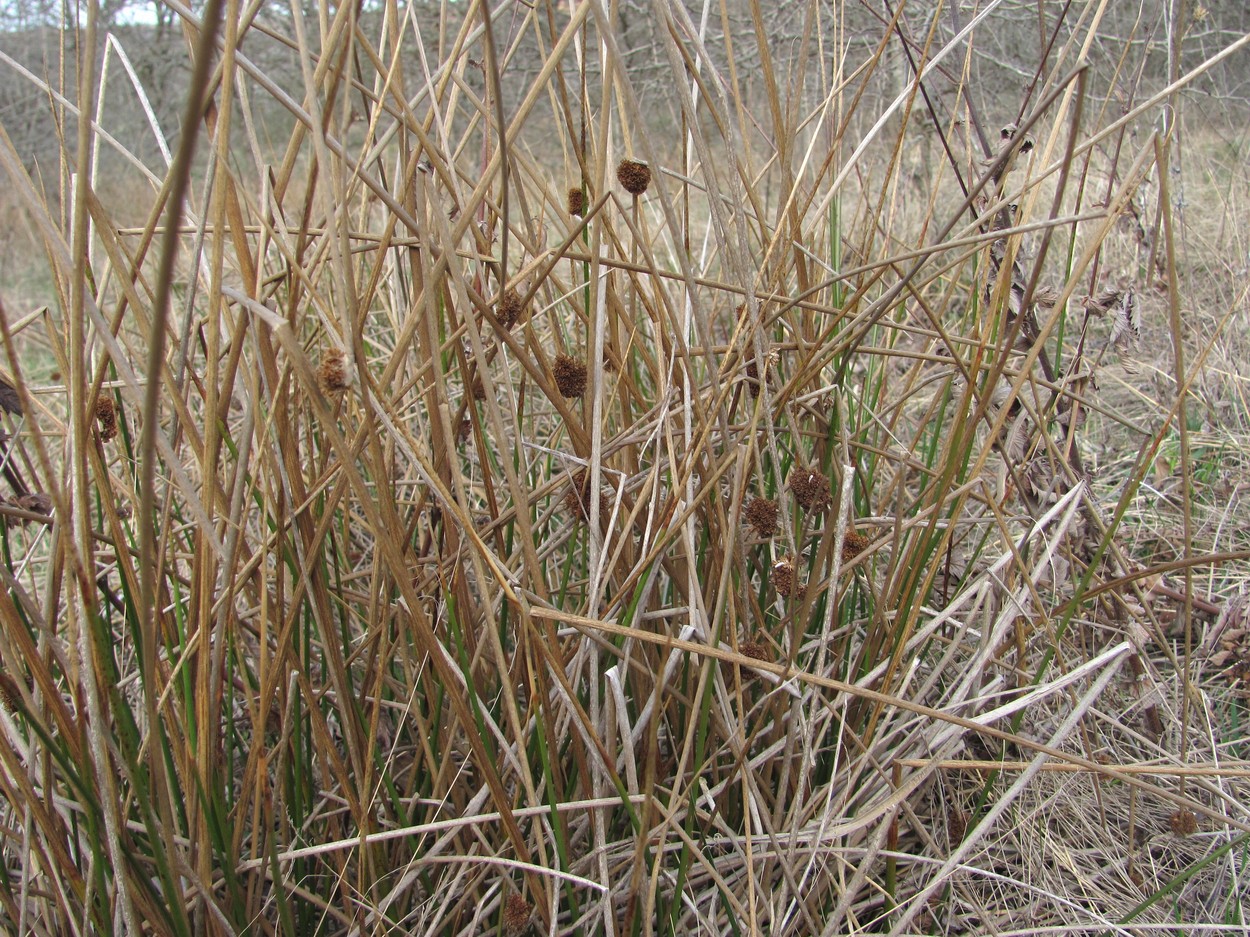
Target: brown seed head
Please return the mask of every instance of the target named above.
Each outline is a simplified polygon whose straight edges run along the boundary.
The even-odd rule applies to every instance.
[[[0,377],[0,410],[17,415],[22,414],[22,406],[21,397],[14,385]]]
[[[95,408],[95,415],[98,425],[98,436],[103,441],[108,441],[118,436],[117,412],[114,400],[110,397],[101,396],[97,400]]]
[[[766,354],[762,360],[757,360],[753,354],[746,360],[744,368],[744,381],[753,398],[759,398],[765,383],[772,387],[772,374],[780,359],[779,353],[776,349],[769,347]],[[745,306],[739,306],[737,316],[740,322],[745,310]]]
[[[1197,832],[1197,820],[1195,814],[1186,808],[1180,808],[1169,817],[1169,824],[1173,833],[1178,837],[1187,837]]]
[[[479,401],[486,399],[486,391],[480,375],[475,375],[472,380],[470,386],[470,390],[472,398]]]
[[[566,355],[560,354],[555,360],[553,372],[557,388],[562,395],[567,398],[579,398],[583,396],[587,387],[587,379],[588,371],[585,363]]]
[[[505,899],[503,914],[503,922],[505,933],[512,937],[521,933],[529,923],[532,909],[528,902],[518,893],[512,893]]]
[[[952,845],[961,843],[966,835],[969,819],[969,815],[959,807],[953,805],[947,810],[946,822],[949,841]]]
[[[21,694],[17,683],[7,674],[0,673],[0,703],[11,713],[20,713],[21,701]]]
[[[744,656],[756,660],[768,662],[772,661],[773,657],[768,646],[762,642],[751,640],[747,640],[739,643],[739,650]]]
[[[350,384],[344,353],[341,349],[334,348],[327,351],[323,357],[318,372],[319,380],[324,390],[329,393],[337,393],[346,390]]]
[[[53,505],[51,497],[45,493],[29,493],[16,497],[13,502],[16,506],[26,511],[45,516],[44,523],[50,523]]]
[[[744,517],[757,536],[765,539],[772,538],[777,532],[778,505],[776,501],[755,496],[746,506],[744,513]]]
[[[579,521],[589,522],[591,512],[590,491],[590,475],[588,471],[583,469],[573,475],[572,486],[566,493],[563,500],[564,508],[570,513]],[[599,512],[601,520],[607,519],[611,511],[611,504],[605,495],[600,491],[599,496]]]
[[[859,555],[869,546],[870,542],[868,538],[861,534],[849,531],[844,540],[841,552],[841,559],[843,563],[849,563]]]
[[[778,595],[785,597],[795,593],[795,573],[792,560],[787,557],[778,561],[773,565],[770,575],[770,581]]]
[[[571,486],[562,499],[566,510],[583,520],[588,513],[588,483],[587,474],[584,470],[576,473],[573,477]]]
[[[758,367],[754,361],[750,361],[746,365],[745,369],[747,386],[753,398],[758,398],[761,392]]]
[[[509,330],[522,319],[526,311],[522,303],[522,298],[519,292],[514,288],[509,288],[498,303],[496,314],[502,326]]]
[[[633,196],[640,196],[645,193],[649,186],[652,176],[650,168],[646,163],[630,159],[623,159],[619,164],[617,170],[617,178],[623,188]]]
[[[579,187],[570,187],[567,193],[567,208],[570,215],[579,217],[584,215],[586,208],[586,197],[584,191]]]
[[[823,511],[831,502],[831,488],[829,478],[814,467],[810,469],[795,468],[789,479],[789,487],[801,508],[809,512]]]

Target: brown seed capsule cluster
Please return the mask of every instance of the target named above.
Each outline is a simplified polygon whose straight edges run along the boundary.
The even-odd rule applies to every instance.
[[[13,502],[17,507],[30,512],[50,517],[53,505],[51,497],[45,493],[29,493],[18,496]]]
[[[520,293],[515,288],[510,288],[504,293],[497,306],[496,314],[502,327],[509,330],[522,319],[525,311]]]
[[[785,597],[795,594],[796,580],[794,566],[792,560],[784,557],[773,565],[770,575],[770,581],[778,595]]]
[[[17,415],[22,413],[21,397],[16,388],[8,381],[0,377],[0,410]],[[53,372],[52,380],[60,380],[59,372]]]
[[[574,515],[578,521],[589,521],[591,512],[590,491],[590,473],[584,469],[578,471],[573,477],[571,488],[565,494],[563,502],[566,511]],[[611,504],[602,492],[599,492],[599,514],[601,520],[606,519],[611,511]]]
[[[21,696],[19,688],[16,682],[6,674],[0,673],[0,703],[11,713],[20,713],[21,701]]]
[[[831,487],[829,478],[815,468],[807,469],[798,468],[793,471],[789,480],[789,487],[801,508],[809,512],[821,512],[831,504]]]
[[[0,504],[8,504],[20,510],[38,516],[36,517],[17,517],[13,515],[6,515],[0,518],[0,522],[7,526],[19,524],[26,526],[32,523],[41,523],[47,525],[52,523],[52,513],[53,505],[50,496],[44,493],[26,493],[11,499],[0,498]]]
[[[337,393],[345,390],[351,385],[346,365],[344,352],[340,349],[335,348],[327,351],[324,355],[318,370],[318,378],[323,389],[329,393]]]
[[[526,900],[518,893],[511,893],[505,901],[503,912],[503,924],[505,933],[511,937],[521,934],[529,923],[532,912],[532,908]]]
[[[617,170],[617,178],[623,188],[633,196],[640,196],[645,193],[649,186],[652,176],[650,168],[645,162],[629,159],[623,159],[619,164]]]
[[[777,501],[755,496],[745,507],[744,516],[747,522],[758,537],[766,539],[772,538],[776,534],[779,509]]]
[[[106,442],[116,437],[119,432],[117,420],[117,409],[114,400],[110,397],[101,396],[97,400],[95,408],[95,415],[97,423],[97,433],[100,440]]]
[[[962,842],[966,834],[969,821],[969,815],[959,807],[953,805],[947,810],[946,821],[948,840],[953,845]]]
[[[841,559],[843,563],[849,563],[862,553],[869,546],[870,542],[868,538],[861,534],[853,532],[849,532],[844,539],[841,552]]]
[[[746,657],[756,660],[768,662],[772,661],[773,657],[768,646],[761,642],[753,640],[747,640],[739,643],[739,651]]]
[[[564,398],[579,398],[584,395],[587,388],[588,370],[585,363],[566,355],[557,355],[553,368],[553,374],[557,388]]]
[[[754,361],[750,361],[746,365],[745,371],[746,375],[746,383],[750,393],[753,398],[758,398],[761,392],[758,367]]]
[[[1194,813],[1186,808],[1180,808],[1169,817],[1169,824],[1174,835],[1178,837],[1187,837],[1197,832],[1197,819]]]
[[[586,210],[586,196],[583,190],[579,187],[570,187],[567,193],[567,208],[570,215],[582,217]]]

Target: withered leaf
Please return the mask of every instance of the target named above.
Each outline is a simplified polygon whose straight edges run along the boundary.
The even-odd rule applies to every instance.
[[[1136,373],[1137,367],[1132,357],[1141,337],[1141,316],[1132,290],[1127,290],[1118,295],[1111,310],[1113,319],[1111,333],[1108,343],[1117,353],[1122,365],[1128,373]]]
[[[1121,291],[1114,289],[1105,289],[1096,297],[1086,297],[1084,305],[1093,315],[1105,315],[1119,300],[1121,296]]]

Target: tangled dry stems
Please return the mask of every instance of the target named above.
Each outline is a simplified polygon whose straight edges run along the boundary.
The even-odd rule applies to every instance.
[[[675,94],[671,113],[644,111],[604,6],[584,4],[557,22],[536,6],[463,22],[444,62],[408,61],[423,34],[330,5],[234,44],[202,141],[210,167],[174,220],[152,199],[144,226],[122,223],[123,206],[42,191],[7,149],[3,163],[46,242],[58,314],[21,318],[0,403],[12,414],[30,333],[41,326],[64,379],[40,388],[67,405],[33,412],[5,458],[37,484],[3,507],[11,602],[0,616],[4,748],[3,913],[29,931],[290,928],[301,932],[836,933],[1106,928],[1113,923],[1226,922],[1245,894],[1233,844],[1243,829],[1241,700],[1197,679],[1203,660],[1230,674],[1245,633],[1236,620],[1202,645],[1218,595],[1197,598],[1191,562],[1203,512],[1180,487],[1179,553],[1154,568],[1118,498],[1140,490],[1183,419],[1189,385],[1174,361],[1154,412],[1123,419],[1094,392],[1166,319],[1179,275],[1167,228],[1149,234],[1126,221],[1165,210],[1169,142],[1144,129],[1164,98],[1101,114],[1069,46],[1058,47],[997,150],[975,150],[988,119],[953,85],[945,117],[913,87],[898,99],[909,120],[865,124],[862,150],[832,102],[847,75],[805,74],[819,93],[754,109],[678,6],[664,6],[674,88],[711,72],[713,95]],[[1205,334],[1159,331],[1200,370],[1224,326]],[[268,44],[296,51],[287,90],[253,58]],[[178,260],[162,283],[153,230],[177,235]],[[273,153],[249,131],[279,118],[294,128]],[[543,36],[532,71],[522,72],[511,38]],[[1173,456],[1182,480],[1200,464],[1188,436]],[[1142,765],[1207,770],[1199,779],[1133,772]],[[1112,484],[1087,469],[1092,458],[1121,466]],[[94,179],[87,146],[74,177]]]

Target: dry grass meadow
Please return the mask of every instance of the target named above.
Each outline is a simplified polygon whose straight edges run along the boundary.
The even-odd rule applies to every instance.
[[[1248,933],[1250,842],[1250,325],[1250,107],[1220,88],[1250,64],[1250,35],[1221,27],[1223,4],[1077,2],[684,4],[671,0],[193,4],[164,2],[169,60],[136,68],[150,27],[105,28],[93,2],[43,36],[38,68],[4,44],[0,66],[29,102],[0,116],[3,469],[0,666],[0,933],[17,934],[1110,935]],[[19,118],[41,148],[14,142]]]

